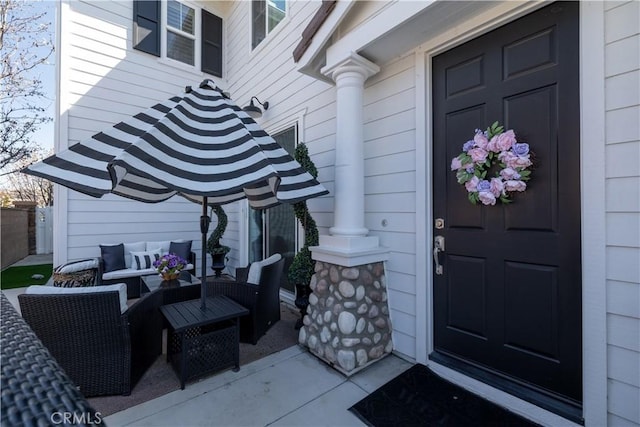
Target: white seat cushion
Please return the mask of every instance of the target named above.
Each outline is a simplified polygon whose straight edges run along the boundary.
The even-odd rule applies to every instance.
[[[283,257],[278,253],[263,260],[251,263],[247,277],[247,283],[255,284],[259,284],[262,270],[263,267],[270,265],[280,260]]]
[[[37,285],[33,285],[28,287],[25,292],[26,294],[37,295],[68,294],[76,294],[100,292],[117,291],[119,294],[119,300],[121,313],[124,313],[127,309],[127,289],[126,284],[122,283],[102,286],[81,287],[69,288]]]
[[[103,272],[102,279],[105,280],[114,280],[132,277],[138,277],[147,275],[158,274],[157,270],[154,268],[144,269],[138,270],[134,268],[127,268],[129,269],[116,270],[104,273]],[[190,270],[194,268],[193,264],[187,264],[184,270]]]
[[[104,273],[103,272],[102,280],[114,280],[132,277],[136,277],[154,274],[157,274],[157,270],[155,268],[143,269],[139,270],[134,268],[127,268],[129,269],[116,270]]]

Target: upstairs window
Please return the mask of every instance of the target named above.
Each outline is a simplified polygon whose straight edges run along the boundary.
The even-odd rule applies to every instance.
[[[194,66],[195,64],[196,45],[195,28],[195,9],[174,0],[169,0],[167,4],[166,35],[166,57]]]
[[[286,0],[252,0],[252,49],[258,46],[266,37],[286,16]]]
[[[222,77],[222,19],[204,10],[177,0],[169,0],[162,3],[158,0],[134,0],[133,6],[133,48],[152,55],[180,62],[215,76]]]

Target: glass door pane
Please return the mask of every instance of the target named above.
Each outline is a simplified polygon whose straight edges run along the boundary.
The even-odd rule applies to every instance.
[[[297,223],[292,205],[283,204],[263,211],[250,209],[249,218],[249,262],[258,261],[279,252],[285,260],[284,271],[280,287],[295,293],[294,286],[288,283],[287,273],[297,249]],[[295,126],[271,136],[293,157],[297,136]]]
[[[249,263],[250,263],[264,259],[264,242],[263,238],[264,234],[264,228],[263,211],[250,208],[249,211],[249,225],[248,229],[249,241]]]

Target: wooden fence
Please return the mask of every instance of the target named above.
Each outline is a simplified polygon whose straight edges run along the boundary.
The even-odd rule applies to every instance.
[[[36,204],[31,202],[14,202],[15,208],[0,208],[0,268],[4,269],[8,266],[22,259],[28,255],[36,253],[36,248],[35,235],[36,231],[35,216],[35,210]]]

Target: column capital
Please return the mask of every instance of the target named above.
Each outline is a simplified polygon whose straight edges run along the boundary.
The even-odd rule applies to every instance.
[[[333,64],[325,66],[321,70],[322,73],[335,81],[339,75],[345,72],[355,72],[361,74],[363,77],[363,81],[380,71],[380,67],[374,63],[354,52],[350,52],[347,57]]]

